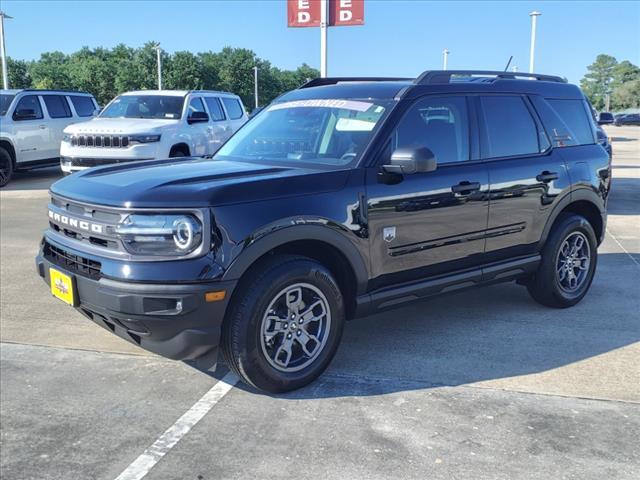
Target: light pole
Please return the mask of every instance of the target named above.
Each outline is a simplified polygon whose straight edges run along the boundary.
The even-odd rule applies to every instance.
[[[254,88],[255,106],[256,110],[259,106],[258,91],[258,68],[259,67],[255,66],[253,67],[254,73]]]
[[[321,16],[320,24],[321,42],[321,65],[320,74],[321,78],[327,78],[327,46],[328,16],[328,4],[327,0],[320,0]]]
[[[159,42],[154,45],[157,55],[157,65],[158,85],[158,90],[162,90],[162,72],[161,51],[160,44]]]
[[[10,19],[14,18],[1,11],[0,12],[0,54],[2,65],[2,69],[3,89],[8,89],[9,87],[8,77],[7,60],[5,48],[4,18]]]
[[[529,73],[533,73],[534,69],[535,43],[536,41],[536,33],[537,17],[541,15],[541,13],[537,11],[533,11],[528,15],[532,18],[531,31],[530,56]]]
[[[447,70],[448,66],[448,56],[450,52],[449,50],[445,48],[443,51],[443,70]]]

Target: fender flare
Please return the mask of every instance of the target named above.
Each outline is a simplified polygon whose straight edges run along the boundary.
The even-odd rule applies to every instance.
[[[254,264],[256,260],[275,248],[295,241],[306,240],[320,241],[334,247],[342,253],[349,263],[355,275],[357,284],[357,294],[365,293],[368,282],[368,272],[365,261],[355,245],[336,226],[304,224],[302,225],[286,225],[257,238],[246,246],[242,250],[232,262],[223,276],[223,280],[237,280]]]
[[[585,201],[593,205],[600,213],[603,218],[603,226],[604,224],[604,217],[606,214],[603,201],[592,189],[586,188],[580,188],[571,191],[559,200],[547,219],[539,244],[540,249],[546,242],[548,236],[556,220],[565,208],[571,204],[580,201]],[[604,236],[604,227],[603,229],[602,236]]]

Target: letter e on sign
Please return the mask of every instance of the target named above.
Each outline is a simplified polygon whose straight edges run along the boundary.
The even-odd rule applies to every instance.
[[[321,12],[320,8],[321,4],[320,0],[287,0],[288,12],[288,27],[320,27]]]
[[[364,25],[364,0],[329,0],[329,26],[339,26]]]

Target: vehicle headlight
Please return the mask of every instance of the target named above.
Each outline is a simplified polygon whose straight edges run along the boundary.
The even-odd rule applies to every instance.
[[[64,133],[62,139],[62,141],[67,143],[71,143],[71,142],[73,135],[71,134]]]
[[[129,135],[129,143],[152,143],[160,141],[161,137],[161,134],[139,134],[135,135]]]
[[[116,234],[120,237],[126,249],[133,254],[167,256],[184,256],[196,250],[202,244],[202,224],[194,215],[182,214],[160,215],[130,214],[115,229]]]

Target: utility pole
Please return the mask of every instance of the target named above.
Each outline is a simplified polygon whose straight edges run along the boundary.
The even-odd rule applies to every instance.
[[[448,56],[450,52],[449,50],[445,48],[443,51],[443,70],[447,70],[448,68]]]
[[[1,11],[0,12],[0,54],[2,65],[2,69],[3,89],[9,89],[8,73],[7,60],[5,48],[4,18],[10,19],[14,18]]]
[[[160,44],[159,42],[154,45],[157,55],[157,65],[158,85],[158,90],[162,90],[162,72],[161,49]]]
[[[253,67],[254,73],[254,87],[255,107],[256,109],[259,108],[258,89],[258,68],[259,67],[255,66]]]
[[[321,16],[320,24],[321,42],[321,65],[320,74],[321,78],[327,78],[327,49],[328,17],[328,4],[327,0],[320,0]]]
[[[533,73],[534,71],[535,41],[536,43],[536,33],[537,17],[541,15],[541,13],[537,11],[533,11],[528,15],[532,18],[531,29],[531,33],[530,54],[529,73]]]

